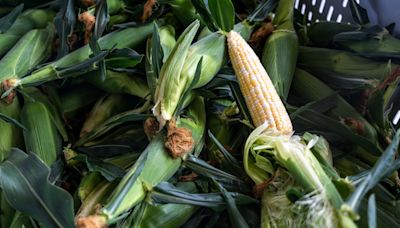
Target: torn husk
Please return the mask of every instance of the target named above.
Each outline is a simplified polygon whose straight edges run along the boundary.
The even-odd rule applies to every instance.
[[[170,120],[167,125],[167,138],[165,144],[166,149],[173,158],[177,158],[182,157],[188,153],[193,149],[194,143],[194,142],[191,131],[185,128],[176,126],[176,121],[174,120]]]

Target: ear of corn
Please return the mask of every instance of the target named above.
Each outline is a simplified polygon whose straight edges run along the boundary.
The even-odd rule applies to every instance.
[[[175,204],[173,203],[154,205],[144,202],[140,209],[141,211],[137,217],[132,218],[132,224],[125,224],[129,227],[142,228],[149,227],[180,227],[200,208],[194,205],[184,204]],[[196,192],[196,187],[195,183],[191,182],[186,182],[182,183],[178,183],[176,187],[180,190],[187,192],[192,193]]]
[[[89,82],[98,88],[103,90],[109,93],[118,94],[124,93],[140,97],[141,98],[145,98],[149,93],[148,87],[145,81],[136,75],[131,75],[125,72],[117,72],[109,70],[106,71],[106,77],[103,81],[100,76],[100,71],[96,70],[86,74],[82,76]]]
[[[348,32],[357,30],[359,27],[355,25],[350,24],[333,22],[327,21],[322,21],[315,23],[311,24],[307,30],[307,35],[310,40],[312,44],[320,47],[326,47],[332,44],[333,39],[336,34],[343,32]]]
[[[157,87],[156,88],[154,101],[155,105],[153,108],[153,113],[157,118],[162,127],[165,123],[165,122],[171,119],[175,111],[175,109],[179,101],[181,95],[187,83],[187,79],[180,76],[187,56],[190,45],[195,36],[199,26],[199,22],[197,20],[188,26],[178,39],[177,43],[165,63],[162,67],[160,73]]]
[[[168,57],[176,44],[175,34],[175,30],[173,26],[169,25],[164,25],[166,26],[161,26],[159,29],[160,42],[163,53],[163,63],[165,63],[167,61]]]
[[[298,63],[298,67],[305,69],[319,77],[323,77],[330,72],[332,72],[348,78],[376,79],[381,80],[386,76],[388,65],[386,62],[380,62],[361,57],[356,54],[350,52],[323,48],[307,47],[300,46],[299,50]],[[390,64],[390,68],[389,71],[392,72],[398,65],[394,64]]]
[[[161,114],[157,114],[157,112],[152,112],[157,116],[162,116],[157,118],[161,123],[166,120],[169,120],[176,111],[178,105],[183,95],[189,88],[194,79],[195,74],[198,62],[202,59],[202,64],[201,64],[199,80],[195,83],[192,89],[196,89],[205,85],[213,79],[213,78],[227,61],[227,56],[225,44],[226,38],[221,32],[214,32],[200,39],[190,46],[187,56],[184,60],[184,64],[181,72],[173,77],[168,77],[175,83],[170,83],[163,88],[156,88],[160,91],[163,90],[163,94],[159,93],[158,96],[158,102],[161,98],[161,107],[162,105],[163,99],[169,102],[165,106],[167,107],[164,112],[161,109]],[[234,26],[236,31],[246,34],[251,30],[251,27],[245,24],[240,23]],[[162,83],[166,79],[160,79]],[[168,67],[165,63],[163,67]],[[157,108],[153,110],[157,111]]]
[[[5,193],[4,195],[0,189],[0,226],[3,227],[10,227],[13,218],[16,211],[15,210],[8,202],[6,198]]]
[[[85,121],[82,127],[80,134],[81,137],[86,134],[92,131],[94,128],[103,123],[111,116],[121,112],[126,111],[130,108],[129,104],[125,98],[121,95],[108,95],[110,96],[103,97],[95,104]]]
[[[191,24],[191,23],[197,19],[199,19],[199,17],[191,1],[192,0],[161,0],[160,3],[166,3],[170,5],[173,13],[184,26],[185,27],[186,27]]]
[[[18,17],[10,28],[4,33],[0,33],[0,56],[2,56],[17,43],[20,38],[31,30],[34,29],[40,29],[46,27],[48,23],[52,21],[55,15],[54,11],[50,10],[34,9],[30,9],[25,11]]]
[[[23,143],[21,140],[22,133],[21,129],[13,124],[0,120],[0,162],[4,160],[7,156],[11,147],[17,147],[23,145]],[[21,112],[20,104],[18,99],[14,99],[14,101],[10,104],[6,104],[0,101],[0,113],[5,115],[16,120],[19,120],[20,110]]]
[[[59,79],[66,76],[61,74],[61,71],[81,63],[88,59],[92,53],[92,52],[88,44],[66,55],[60,59],[37,70],[33,72],[29,75],[21,79],[13,81],[11,85],[13,87],[23,86],[22,87],[41,85],[39,84]],[[98,41],[101,50],[109,50],[113,48],[123,48],[127,47],[134,48],[143,42],[152,31],[152,24],[147,24],[142,26],[118,30],[103,36]],[[96,69],[93,65],[93,68],[87,69],[87,71],[74,72],[73,75],[77,76],[83,74],[88,71]],[[134,37],[130,36],[135,33]]]
[[[18,147],[23,146],[22,137],[22,130],[18,127],[10,123],[0,120],[0,163],[8,156],[9,152],[12,147]],[[0,227],[9,227],[12,221],[13,216],[15,211],[9,204],[0,190]],[[0,101],[0,113],[16,120],[19,120],[20,110],[21,112],[20,104],[18,99],[14,99],[14,100],[11,104],[7,104]]]
[[[28,129],[24,131],[24,138],[27,151],[35,153],[41,160],[49,166],[51,166],[57,158],[61,151],[61,138],[56,126],[54,117],[51,110],[47,104],[38,100],[31,100],[26,97],[24,106],[21,112],[21,121],[23,125]]]
[[[293,88],[296,94],[303,98],[305,102],[316,101],[327,97],[334,94],[335,92],[320,80],[316,78],[312,75],[305,71],[300,69],[296,69],[295,76],[293,80]],[[341,119],[351,119],[356,121],[361,124],[361,128],[359,133],[372,141],[377,141],[377,133],[374,127],[359,113],[345,100],[338,94],[338,99],[336,104],[334,108],[330,110],[331,116]]]
[[[94,103],[103,96],[103,91],[87,83],[70,87],[65,91],[60,92],[60,108],[65,117],[70,118],[76,115],[81,110],[89,105]],[[83,96],[86,99],[82,99]]]
[[[96,208],[99,204],[103,204],[106,200],[109,195],[115,187],[116,185],[116,181],[112,182],[102,181],[101,182],[97,184],[94,188],[85,198],[76,214],[77,218],[81,217],[85,217],[95,213],[96,212]]]
[[[52,45],[48,45],[52,43],[54,35],[54,30],[50,24],[47,28],[41,29],[36,29],[32,30],[25,34],[11,50],[1,59],[0,64],[0,81],[7,79],[14,78],[20,78],[26,74],[40,63],[48,58],[50,54]]]
[[[225,37],[222,33],[215,32],[199,40],[190,46],[188,54],[181,73],[181,78],[186,78],[189,82],[193,80],[195,73],[197,64],[201,58],[203,58],[201,67],[201,71],[200,78],[193,88],[198,88],[203,86],[209,82],[216,75],[220,69],[226,62]]]
[[[258,57],[244,39],[239,34],[234,31],[228,32],[228,45],[229,55],[242,92],[244,96],[245,100],[255,126],[259,126],[267,122],[270,129],[272,129],[283,134],[290,134],[293,130],[291,121],[288,114],[267,73],[263,67]]]
[[[281,98],[286,100],[292,80],[297,60],[298,50],[298,39],[293,24],[293,10],[294,0],[280,0],[276,11],[276,15],[272,22],[277,27],[268,38],[263,49],[262,59],[262,63],[267,71],[269,76]]]
[[[286,202],[287,206],[284,206],[285,202],[280,203],[284,207],[278,210],[284,213],[288,213],[292,212],[290,208],[303,207],[304,212],[307,216],[314,214],[313,218],[309,217],[305,220],[298,220],[305,225],[318,224],[323,227],[331,226],[335,227],[339,224],[339,220],[347,216],[339,213],[343,202],[342,198],[332,181],[313,154],[310,149],[316,141],[312,140],[306,144],[301,141],[300,137],[283,135],[275,135],[271,130],[267,129],[267,124],[264,124],[253,131],[246,141],[243,160],[245,169],[248,174],[256,184],[260,184],[267,180],[276,172],[276,167],[271,163],[276,162],[287,170],[290,177],[294,179],[295,183],[299,184],[305,193],[305,195],[293,203]],[[273,186],[279,186],[278,190],[284,190],[281,194],[289,190],[284,188],[290,179],[286,177],[274,179]],[[264,195],[264,202],[272,202],[281,198],[279,195],[272,199],[267,197],[275,197],[272,195]],[[293,222],[292,217],[288,214],[288,222]],[[269,216],[269,214],[275,212],[271,211],[261,216]],[[271,154],[272,159],[268,158]],[[266,204],[265,207],[271,206]],[[289,186],[292,186],[289,182]]]
[[[174,159],[168,154],[164,145],[165,138],[163,132],[160,132],[150,143],[134,165],[123,178],[113,192],[107,204],[102,208],[101,213],[105,217],[108,222],[112,222],[117,217],[139,203],[145,198],[147,190],[145,189],[151,188],[161,182],[169,179],[178,169],[182,162],[181,158]],[[199,147],[203,138],[205,126],[204,101],[199,97],[197,97],[188,108],[188,118],[180,118],[177,124],[179,127],[183,127],[190,130],[194,139],[195,151]],[[138,174],[138,169],[142,169]]]

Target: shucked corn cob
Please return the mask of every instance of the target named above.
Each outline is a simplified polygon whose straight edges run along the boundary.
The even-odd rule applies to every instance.
[[[268,128],[272,129],[282,134],[290,134],[293,130],[292,124],[288,114],[267,73],[256,54],[243,38],[236,31],[230,31],[227,36],[229,55],[242,92],[245,98],[246,103],[255,126],[259,126],[268,121]]]

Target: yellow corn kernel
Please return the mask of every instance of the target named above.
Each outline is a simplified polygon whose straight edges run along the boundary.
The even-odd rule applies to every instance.
[[[236,75],[238,79],[240,88],[242,92],[253,121],[256,127],[268,122],[268,128],[274,130],[278,133],[284,134],[288,134],[292,133],[293,129],[291,121],[285,107],[275,89],[266,71],[262,65],[258,57],[253,50],[241,36],[236,31],[230,31],[227,36],[229,55]]]

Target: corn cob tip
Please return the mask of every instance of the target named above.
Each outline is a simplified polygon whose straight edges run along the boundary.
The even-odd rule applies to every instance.
[[[194,142],[191,131],[185,128],[181,127],[177,127],[176,124],[175,120],[172,120],[168,122],[167,127],[167,139],[165,143],[165,146],[171,157],[175,159],[184,156],[192,150],[194,146]]]
[[[76,227],[79,228],[106,228],[107,226],[107,222],[105,217],[104,216],[94,215],[95,216],[81,217],[77,218],[76,221]]]
[[[262,64],[260,60],[256,54],[246,41],[242,38],[240,34],[234,31],[230,31],[227,35],[228,49],[229,55],[242,93],[254,124],[257,127],[266,123],[268,123],[268,128],[280,134],[292,134],[293,130],[292,123],[283,103],[278,94],[272,82]]]

